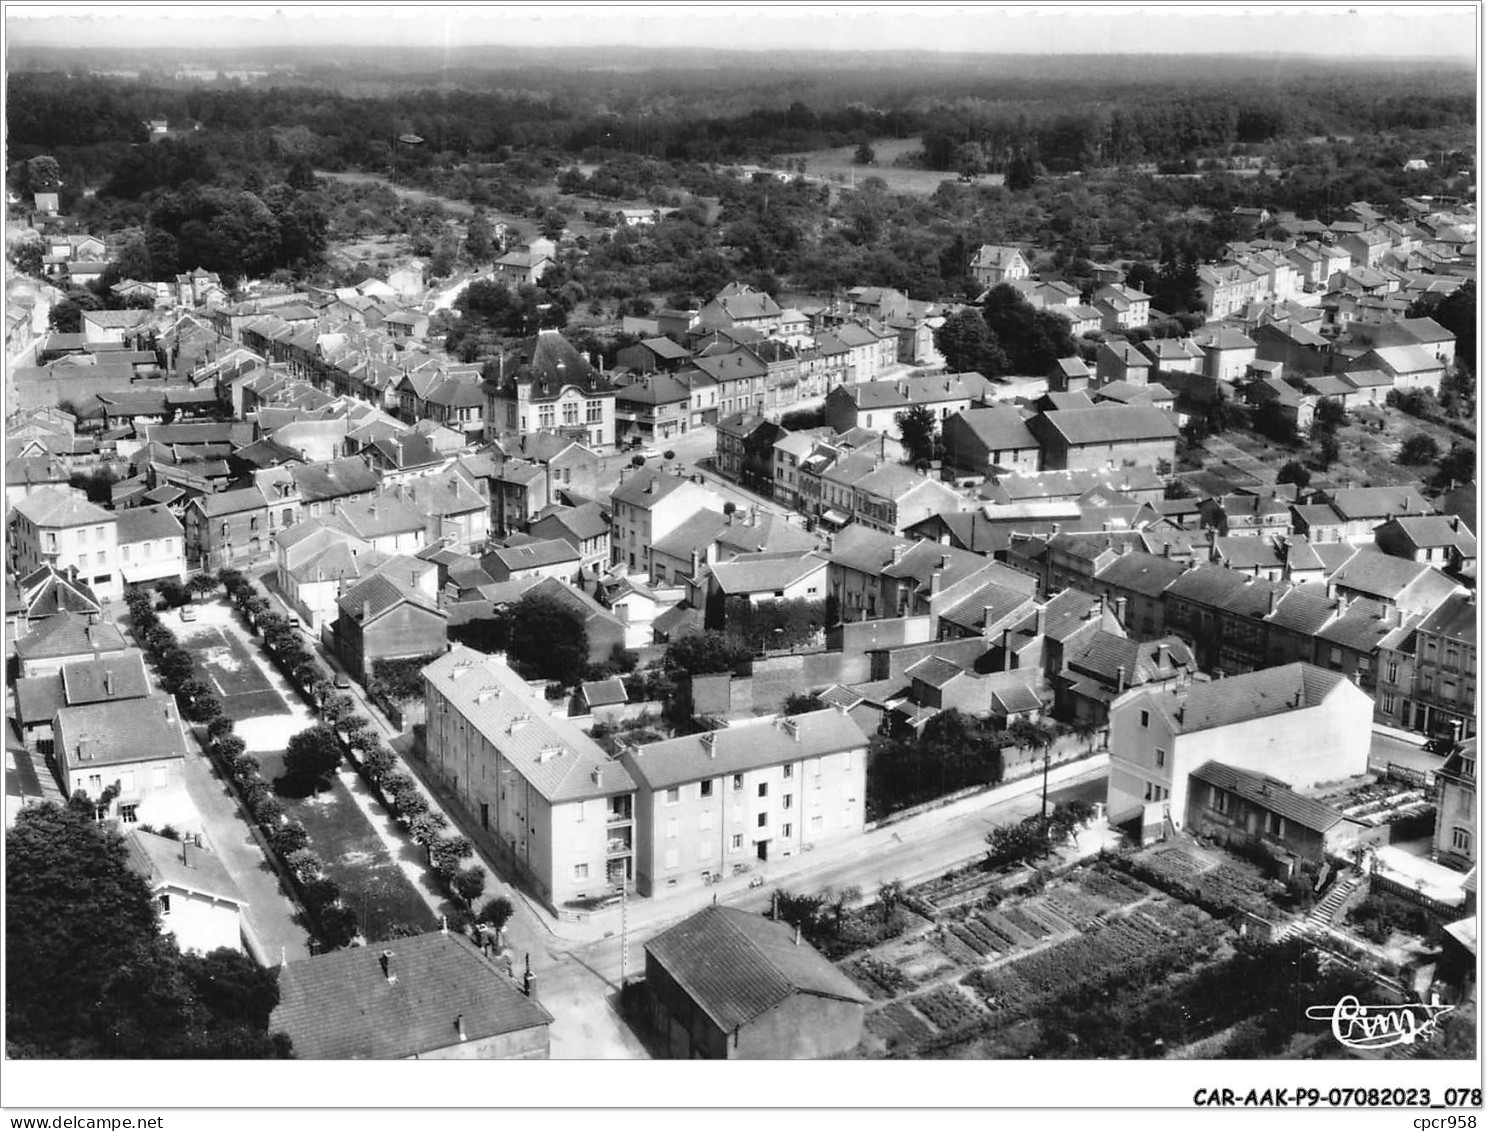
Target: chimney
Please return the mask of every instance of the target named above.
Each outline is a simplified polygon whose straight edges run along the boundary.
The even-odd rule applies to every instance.
[[[526,956],[525,970],[523,976],[523,993],[533,1000],[536,1000],[536,993],[535,989],[537,978],[531,971],[530,962],[530,954]]]
[[[801,935],[801,929],[798,924],[795,929],[794,940],[794,945],[798,947],[800,945]]]
[[[1041,606],[1036,610],[1035,617],[1034,636],[1037,637],[1044,635],[1046,624],[1046,608]]]
[[[716,731],[705,731],[700,736],[700,740],[710,759],[716,757]]]
[[[1268,603],[1268,615],[1273,615],[1277,609],[1280,592],[1278,588],[1272,587],[1269,594]]]
[[[1170,659],[1170,646],[1164,643],[1160,643],[1157,649],[1157,663],[1159,669],[1169,667]]]
[[[361,617],[361,621],[364,623],[370,618],[370,604],[369,600],[364,599],[362,606]]]
[[[602,767],[597,766],[593,769],[591,777],[594,785],[598,786],[602,784]]]
[[[1125,665],[1120,665],[1117,670],[1117,689],[1118,693],[1123,693],[1126,689],[1128,682],[1128,672]]]
[[[454,1025],[458,1034],[458,1039],[462,1042],[467,1041],[467,1036],[464,1024],[463,1013],[456,1014]]]
[[[441,914],[440,918],[441,924],[440,929],[440,933],[444,935],[448,935],[447,916]]]
[[[393,950],[385,949],[380,956],[380,963],[383,974],[389,984],[396,984],[397,980],[397,976],[392,967],[392,960],[395,955]]]
[[[932,571],[930,579],[930,596],[938,594],[941,590],[944,570],[938,568]]]
[[[892,552],[891,564],[897,565],[902,561],[906,547],[900,544],[894,546]]]

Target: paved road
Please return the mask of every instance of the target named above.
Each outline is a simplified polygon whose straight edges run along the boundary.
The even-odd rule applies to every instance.
[[[1432,771],[1439,769],[1446,759],[1442,756],[1425,752],[1421,744],[1408,741],[1388,734],[1374,731],[1368,759],[1369,770],[1383,773],[1391,762],[1417,769]]]
[[[245,819],[241,815],[235,798],[206,755],[192,742],[184,765],[187,791],[202,821],[208,847],[220,858],[249,903],[244,917],[265,961],[276,964],[283,958],[293,961],[310,956],[308,932],[295,920],[295,906],[283,892],[277,874],[265,858]]]

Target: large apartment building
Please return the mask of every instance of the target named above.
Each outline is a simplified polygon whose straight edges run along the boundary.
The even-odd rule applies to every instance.
[[[602,748],[565,718],[553,716],[550,708],[500,656],[491,656],[458,645],[424,669],[427,761],[478,824],[503,862],[513,866],[551,907],[606,893],[633,880],[633,782],[624,765],[610,760]]]
[[[706,878],[758,866],[863,832],[865,816],[867,736],[845,711],[831,708],[786,718],[759,721],[626,749],[621,760],[635,783],[636,877],[638,890],[646,895],[703,886]]]

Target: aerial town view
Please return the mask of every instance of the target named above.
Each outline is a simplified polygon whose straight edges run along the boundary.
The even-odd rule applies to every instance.
[[[520,42],[449,9],[453,30],[378,46],[377,27],[279,21],[283,40],[210,38],[205,15],[110,40],[80,20],[6,17],[5,430],[5,1053],[8,1059],[1473,1060],[1477,1058],[1477,78],[1473,39],[1422,17],[1393,55],[1345,23],[1298,23],[1294,41],[1171,29],[1141,47],[999,46],[990,9],[944,44],[716,37]],[[1350,1037],[1342,1002],[1409,1025],[1408,1040]]]

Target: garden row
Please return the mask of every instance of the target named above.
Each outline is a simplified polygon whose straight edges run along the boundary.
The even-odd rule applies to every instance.
[[[448,820],[436,810],[414,778],[399,770],[396,755],[379,739],[374,723],[357,712],[352,697],[336,692],[320,665],[304,647],[300,634],[286,618],[272,612],[268,603],[241,573],[223,570],[222,581],[237,610],[263,639],[267,653],[307,702],[318,710],[322,723],[292,737],[285,751],[285,776],[274,784],[281,795],[302,796],[327,788],[344,755],[388,813],[404,827],[412,840],[424,849],[431,869],[458,906],[471,909],[486,887],[486,871],[480,865],[463,863],[475,854],[472,843],[461,834],[447,834]],[[281,853],[287,868],[298,878],[302,873],[328,885],[322,863],[300,845],[293,860]],[[511,914],[509,901],[498,899],[489,902],[480,917],[499,928]]]
[[[1112,863],[1132,876],[1220,918],[1228,918],[1243,912],[1273,922],[1284,921],[1286,913],[1275,905],[1277,899],[1288,900],[1287,885],[1263,877],[1232,864],[1224,863],[1206,871],[1188,854],[1177,848],[1167,848],[1145,856],[1118,854],[1112,857]]]

